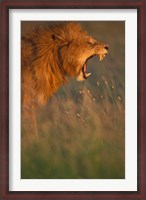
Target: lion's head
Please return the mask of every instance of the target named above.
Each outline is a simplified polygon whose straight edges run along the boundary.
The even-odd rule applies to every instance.
[[[87,73],[86,71],[87,65],[87,61],[92,57],[96,55],[98,56],[100,61],[102,61],[105,56],[108,52],[108,50],[109,46],[103,43],[97,41],[86,33],[86,32],[82,30],[80,25],[76,23],[67,23],[69,24],[60,25],[57,27],[52,27],[53,34],[52,37],[56,46],[57,46],[58,50],[58,54],[64,73],[68,76],[72,77],[77,76],[77,80],[82,80],[87,79],[90,74],[91,76],[91,73]]]

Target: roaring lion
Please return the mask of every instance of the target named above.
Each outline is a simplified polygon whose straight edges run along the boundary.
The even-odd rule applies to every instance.
[[[26,120],[30,127],[29,131],[31,131],[31,126],[36,126],[35,111],[38,106],[46,104],[50,96],[57,91],[60,86],[67,82],[68,77],[77,77],[77,80],[86,80],[91,73],[87,73],[86,69],[87,67],[87,61],[92,57],[96,55],[98,56],[100,61],[104,58],[108,51],[108,45],[97,41],[82,30],[80,24],[76,23],[65,23],[49,27],[45,26],[41,26],[34,28],[31,32],[26,35],[22,37],[21,44],[21,63],[22,71],[21,69],[22,87],[22,118]],[[23,126],[26,126],[25,122]]]

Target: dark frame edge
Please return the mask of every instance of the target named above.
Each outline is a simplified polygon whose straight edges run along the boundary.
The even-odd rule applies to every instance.
[[[0,106],[1,116],[1,133],[2,133],[0,138],[1,143],[0,148],[1,153],[0,157],[1,169],[0,177],[1,182],[0,193],[2,199],[5,199],[6,193],[6,183],[7,177],[6,179],[7,174],[6,169],[7,169],[6,164],[8,160],[7,157],[8,156],[6,148],[7,148],[6,145],[5,140],[6,142],[6,136],[5,134],[7,133],[6,128],[6,105],[7,101],[6,98],[7,94],[6,93],[8,92],[6,88],[7,88],[6,85],[7,84],[5,79],[6,69],[6,61],[5,57],[6,53],[6,42],[5,29],[6,25],[4,21],[5,21],[6,15],[4,3],[4,1],[2,1],[0,6],[1,16],[0,14],[1,30],[1,38],[0,42],[1,48],[1,67],[0,71],[1,77],[1,89],[0,87],[1,95],[1,102]]]

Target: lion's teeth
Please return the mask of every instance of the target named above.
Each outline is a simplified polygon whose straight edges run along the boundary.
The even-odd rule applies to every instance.
[[[86,77],[89,77],[91,74],[92,73],[86,73]]]
[[[99,56],[99,60],[102,61],[103,60],[103,56],[100,54]]]
[[[99,61],[102,61],[105,56],[105,54],[100,54],[99,57]]]

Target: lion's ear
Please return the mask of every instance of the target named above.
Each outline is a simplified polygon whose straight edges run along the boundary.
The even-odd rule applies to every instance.
[[[62,41],[63,39],[60,35],[54,34],[53,33],[52,38],[54,41]]]
[[[61,44],[61,46],[69,44],[68,43],[68,41],[67,41],[62,37],[59,35],[54,34],[53,33],[52,38],[58,46],[59,45]]]

